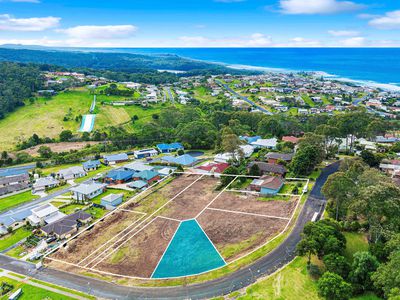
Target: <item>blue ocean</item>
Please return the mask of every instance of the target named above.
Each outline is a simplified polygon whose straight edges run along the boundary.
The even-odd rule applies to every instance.
[[[122,49],[113,49],[120,51],[145,54],[156,53],[163,53],[176,54],[184,57],[212,62],[221,63],[238,67],[256,67],[286,70],[287,71],[318,71],[341,78],[347,78],[353,80],[367,82],[372,82],[395,85],[400,87],[400,48],[124,48]]]

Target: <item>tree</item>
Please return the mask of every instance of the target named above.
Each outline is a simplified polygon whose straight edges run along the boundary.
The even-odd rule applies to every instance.
[[[203,121],[196,121],[189,123],[185,124],[181,124],[178,129],[178,136],[182,142],[187,143],[191,148],[204,149],[210,149],[214,147],[217,135],[217,132],[215,128],[211,123]]]
[[[68,130],[65,130],[61,132],[59,136],[61,142],[69,141],[72,137],[73,136],[72,131]]]
[[[292,171],[295,176],[304,175],[309,175],[314,169],[318,163],[319,161],[316,149],[312,146],[306,146],[299,148],[299,149],[294,156],[290,165],[289,166],[290,170]]]
[[[5,160],[6,159],[8,158],[8,154],[7,151],[2,151],[1,155],[1,159]]]
[[[346,173],[342,172],[337,172],[331,175],[330,175],[322,188],[322,192],[328,200],[333,202],[335,208],[333,212],[329,207],[327,208],[329,215],[337,220],[342,219],[346,214],[348,205],[349,205],[351,200],[355,197],[357,189],[355,182],[346,176]]]
[[[225,134],[222,136],[222,140],[221,144],[223,151],[231,154],[233,161],[237,161],[239,157],[239,161],[242,157],[243,159],[243,153],[240,148],[239,145],[240,147],[241,142],[237,135],[233,134]]]
[[[390,255],[387,263],[380,265],[375,273],[371,277],[375,287],[381,289],[386,297],[390,296],[393,291],[394,294],[395,289],[400,287],[400,251],[395,251]]]
[[[318,281],[317,285],[318,287],[319,294],[329,300],[345,300],[350,299],[352,292],[352,288],[350,284],[345,281],[340,275],[326,271]]]
[[[363,150],[360,155],[362,159],[365,163],[371,167],[379,167],[379,165],[383,157],[378,154],[375,154],[370,151],[366,150]]]
[[[221,175],[221,186],[225,186],[224,187],[228,185],[233,181],[235,177],[233,176],[227,176]],[[231,166],[224,170],[223,174],[232,175],[238,175],[239,172],[237,167]]]
[[[45,158],[46,158],[46,159],[51,157],[52,153],[51,148],[47,146],[40,146],[38,150],[38,152],[40,156],[40,157]]]
[[[348,275],[350,270],[350,266],[345,257],[337,254],[338,253],[333,253],[324,256],[323,259],[324,264],[327,270],[327,271],[338,274],[339,275],[344,278],[347,278]]]
[[[329,219],[325,219],[315,222],[308,222],[304,227],[302,235],[302,241],[298,244],[297,249],[299,255],[308,255],[310,260],[311,254],[316,254],[321,260],[325,255],[333,253],[341,254],[344,250],[346,242],[345,238],[339,229],[339,225],[334,221]]]
[[[364,292],[367,290],[371,289],[372,285],[371,275],[378,269],[379,263],[375,256],[366,251],[355,252],[354,257],[351,269],[349,276],[350,281],[352,282],[357,292]]]
[[[254,176],[261,176],[261,174],[262,174],[260,169],[258,165],[259,164],[254,163],[250,168],[249,173],[249,175]]]

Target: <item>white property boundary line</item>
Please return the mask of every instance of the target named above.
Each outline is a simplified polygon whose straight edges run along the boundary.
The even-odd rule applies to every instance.
[[[275,240],[286,232],[296,213],[301,202],[302,197],[304,196],[305,192],[303,191],[299,197],[298,202],[294,210],[290,219],[284,229],[277,235],[263,244],[252,250],[244,255],[229,262],[224,266],[202,272],[197,274],[193,274],[188,276],[182,276],[165,278],[161,279],[149,278],[130,276],[112,273],[95,269],[88,268],[64,261],[48,257],[46,257],[47,259],[70,265],[78,268],[82,268],[90,271],[94,271],[105,275],[125,278],[141,280],[149,281],[156,280],[160,280],[177,279],[190,277],[197,276],[217,270],[223,268],[232,264],[240,260],[245,258],[255,252],[264,247],[268,244]],[[309,183],[309,179],[300,178],[295,180],[302,180],[307,181],[306,186],[308,187]],[[195,173],[190,173],[186,172],[185,174],[194,175],[200,175]],[[204,174],[209,176],[209,174]]]
[[[206,208],[209,210],[225,212],[227,213],[240,214],[254,216],[268,218],[279,219],[288,220],[291,218],[286,217],[282,217],[276,216],[266,215],[254,213],[247,212],[235,211],[222,209],[214,208]]]
[[[100,256],[111,248],[117,243],[130,234],[138,227],[147,221],[167,205],[179,196],[189,188],[202,178],[205,176],[203,175],[202,175],[191,183],[172,198],[169,200],[150,215],[143,220],[143,221],[128,232],[112,245],[105,250],[99,255],[94,259],[84,266],[86,266],[86,267],[90,264],[96,259],[100,257]],[[94,267],[99,263],[112,254],[117,250],[123,245],[131,239],[134,235],[130,237],[114,249],[97,263],[92,267]],[[149,224],[156,219],[156,218],[142,228],[139,232],[143,229]]]
[[[136,195],[126,202],[124,203],[116,209],[112,211],[105,215],[83,230],[74,235],[59,245],[55,248],[47,252],[43,255],[43,258],[45,258],[49,255],[53,253],[66,244],[77,237],[81,234],[86,231],[90,228],[93,228],[95,225],[114,213],[121,209],[129,203],[130,203],[135,199],[141,196],[145,193],[150,189],[165,181],[171,177],[173,173],[171,173],[165,177],[161,180],[155,183],[140,193]]]
[[[175,236],[182,224],[182,222],[180,222],[170,241],[169,242],[162,255],[154,269],[150,277],[151,278],[152,278],[159,265],[161,262],[167,251]]]

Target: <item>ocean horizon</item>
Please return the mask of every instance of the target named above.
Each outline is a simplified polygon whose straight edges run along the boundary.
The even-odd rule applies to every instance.
[[[388,89],[400,91],[400,48],[107,48],[107,51],[114,51],[141,54],[173,54],[188,58],[227,65],[233,68],[288,72],[318,72],[325,77]]]

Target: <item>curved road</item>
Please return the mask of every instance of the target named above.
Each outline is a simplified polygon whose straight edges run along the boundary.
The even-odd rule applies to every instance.
[[[300,240],[300,235],[306,222],[310,221],[315,212],[322,212],[326,202],[321,193],[321,189],[329,175],[337,171],[340,162],[336,162],[322,170],[321,174],[317,180],[305,203],[294,228],[285,241],[279,246],[267,255],[245,268],[241,269],[226,276],[218,279],[198,284],[186,286],[155,288],[131,287],[120,286],[91,278],[76,275],[48,268],[43,268],[37,271],[32,264],[23,262],[0,254],[0,264],[2,268],[36,278],[45,281],[89,293],[98,297],[109,299],[199,299],[210,298],[226,294],[247,286],[255,282],[258,278],[272,273],[292,260],[295,256],[295,249],[297,244]]]

